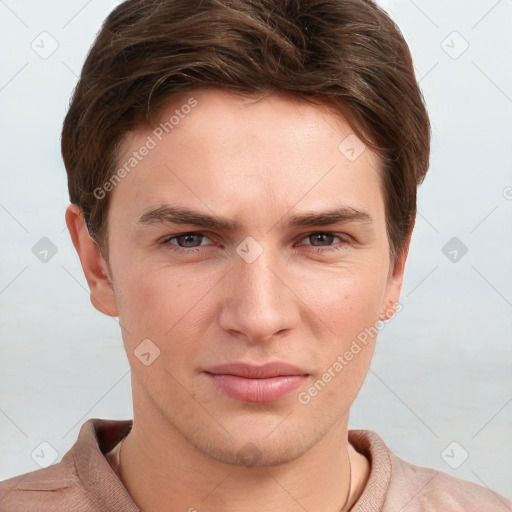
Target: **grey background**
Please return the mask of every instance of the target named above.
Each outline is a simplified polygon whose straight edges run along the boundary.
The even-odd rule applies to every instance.
[[[402,30],[412,50],[417,74],[433,123],[433,141],[430,170],[419,192],[419,212],[407,267],[402,298],[403,310],[380,334],[372,367],[352,410],[350,427],[375,430],[398,456],[420,466],[428,466],[486,486],[512,500],[512,191],[512,54],[512,0],[435,1],[389,0],[382,3]],[[44,441],[52,445],[56,461],[72,446],[84,421],[92,417],[123,419],[132,417],[129,369],[117,321],[98,313],[90,303],[86,281],[65,226],[64,213],[68,201],[65,172],[60,156],[60,127],[85,54],[105,16],[118,2],[53,0],[44,2],[0,0],[1,61],[0,66],[1,157],[0,220],[0,480],[40,468],[31,455]],[[44,263],[33,254],[46,236],[55,247]],[[43,444],[47,457],[52,458],[52,449]],[[454,236],[457,240],[442,250]]]

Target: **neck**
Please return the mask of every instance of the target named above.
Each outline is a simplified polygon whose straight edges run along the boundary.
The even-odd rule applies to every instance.
[[[369,464],[366,458],[355,450],[348,442],[347,421],[340,422],[324,436],[322,440],[296,460],[285,464],[263,467],[247,467],[225,464],[209,457],[195,448],[168,425],[145,424],[144,419],[134,418],[132,430],[123,441],[119,471],[119,476],[137,506],[146,512],[163,512],[186,511],[212,512],[220,510],[232,512],[242,509],[246,512],[255,512],[261,510],[287,512],[309,510],[328,512],[344,512],[350,510],[361,494],[369,474]]]

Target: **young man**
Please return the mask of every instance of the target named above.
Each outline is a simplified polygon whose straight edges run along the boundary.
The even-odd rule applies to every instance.
[[[416,211],[416,189],[428,170],[430,127],[405,41],[388,16],[369,0],[251,0],[207,0],[196,4],[183,0],[131,0],[118,7],[107,19],[88,56],[63,127],[62,142],[71,202],[66,212],[67,224],[89,285],[93,305],[104,314],[119,317],[132,378],[134,422],[92,418],[83,424],[77,441],[58,464],[0,482],[0,510],[192,512],[277,511],[511,511],[512,504],[487,488],[400,460],[374,431],[348,429],[349,410],[368,372],[378,329],[398,311],[405,262]]]

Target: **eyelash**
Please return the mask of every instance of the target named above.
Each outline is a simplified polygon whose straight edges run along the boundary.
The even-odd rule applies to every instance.
[[[349,235],[342,233],[337,233],[326,231],[318,231],[309,233],[300,240],[300,241],[315,235],[332,235],[342,240],[335,246],[319,247],[313,246],[310,244],[305,244],[311,246],[315,252],[324,254],[341,250],[344,246],[352,244]],[[187,232],[171,236],[166,238],[160,243],[165,246],[170,250],[182,254],[189,254],[198,252],[200,250],[201,246],[190,248],[189,249],[181,247],[170,242],[173,240],[188,235],[195,235],[207,238],[208,237],[204,232]]]

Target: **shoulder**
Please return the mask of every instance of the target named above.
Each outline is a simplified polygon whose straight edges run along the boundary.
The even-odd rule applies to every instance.
[[[512,503],[504,497],[481,485],[464,480],[433,468],[421,467],[408,462],[390,452],[392,471],[386,502],[390,504],[389,510],[394,510],[398,507],[403,512],[430,511],[457,512],[501,512],[512,511]]]
[[[374,511],[385,512],[471,512],[512,512],[512,502],[499,494],[483,486],[452,476],[447,473],[431,468],[418,466],[404,460],[393,453],[378,434],[370,430],[349,430],[349,440],[358,451],[366,456],[370,462],[370,472],[368,481],[362,495],[358,501],[355,511],[360,512]]]
[[[115,510],[134,511],[138,510],[105,456],[131,428],[132,420],[111,420],[92,418],[83,424],[75,444],[64,455],[59,462],[47,467],[16,476],[0,482],[0,512],[46,512]]]
[[[71,465],[71,461],[63,458],[60,462],[51,466],[16,476],[0,482],[0,511],[5,512],[20,512],[37,510],[41,512],[60,510],[71,510],[71,506],[78,510],[98,510],[88,499],[83,490]]]

